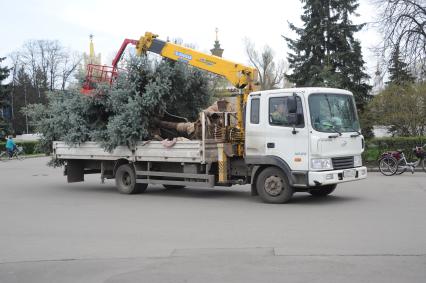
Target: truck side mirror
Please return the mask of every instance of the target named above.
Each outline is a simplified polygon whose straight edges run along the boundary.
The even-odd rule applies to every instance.
[[[287,121],[289,125],[297,125],[299,123],[298,119],[298,115],[295,113],[289,113],[287,116]]]
[[[296,97],[298,97],[294,95],[289,97],[288,96],[287,103],[287,109],[289,114],[293,114],[297,113],[297,102]]]
[[[298,124],[297,105],[297,97],[296,93],[293,93],[293,96],[288,97],[287,102],[287,107],[288,113],[287,118],[290,125],[293,125],[293,129],[292,134],[294,135],[299,131],[296,131],[296,125]]]

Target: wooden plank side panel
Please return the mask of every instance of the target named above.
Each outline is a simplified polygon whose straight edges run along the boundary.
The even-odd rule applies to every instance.
[[[73,146],[68,145],[63,142],[58,142],[54,141],[54,153],[58,158],[63,159],[83,159],[106,160],[115,160],[121,158],[132,160],[132,151],[128,147],[122,146],[117,147],[112,153],[106,151],[98,144],[94,142],[88,142]]]
[[[176,142],[173,146],[169,147],[164,146],[161,142],[157,141],[150,141],[142,144],[138,144],[135,154],[138,161],[154,161],[177,162],[201,162],[201,141],[180,141]]]
[[[202,145],[201,141],[179,141],[171,147],[166,147],[159,141],[139,142],[133,151],[125,146],[119,146],[111,153],[103,150],[99,144],[94,142],[87,142],[75,146],[71,146],[59,141],[54,141],[54,153],[57,158],[62,159],[82,159],[105,160],[114,160],[124,158],[133,161],[154,161],[198,163],[203,162]],[[213,162],[217,161],[217,144],[213,142],[206,142],[206,162]]]

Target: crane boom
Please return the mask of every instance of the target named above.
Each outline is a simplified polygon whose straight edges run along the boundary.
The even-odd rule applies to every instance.
[[[158,36],[147,31],[144,36],[141,37],[136,45],[137,54],[140,55],[149,51],[170,59],[183,62],[193,66],[224,77],[237,88],[240,89],[247,87],[251,88],[257,78],[257,71],[255,68],[236,63],[219,57],[201,52],[188,47],[157,39]]]

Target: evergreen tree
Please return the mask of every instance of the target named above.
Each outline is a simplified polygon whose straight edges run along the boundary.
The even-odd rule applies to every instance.
[[[7,113],[9,112],[10,108],[10,96],[9,98],[10,89],[8,85],[3,85],[3,80],[7,79],[9,75],[10,69],[6,67],[1,67],[0,65],[0,138],[1,138],[7,133],[10,131],[10,124],[7,120]],[[2,61],[6,58],[0,58],[0,64]]]
[[[359,5],[356,0],[302,0],[304,12],[301,18],[304,23],[303,28],[299,28],[290,23],[290,28],[297,33],[298,39],[285,38],[291,51],[288,55],[288,60],[294,73],[286,76],[288,80],[300,87],[307,86],[326,86],[347,89],[353,92],[358,106],[361,110],[367,100],[368,91],[372,88],[364,81],[369,77],[364,71],[364,62],[362,56],[360,43],[354,38],[354,34],[362,29],[363,25],[354,25],[350,19]]]
[[[91,97],[82,95],[78,89],[73,89],[49,93],[47,106],[40,103],[29,105],[25,110],[38,133],[42,133],[41,148],[50,153],[52,141],[57,140],[62,140],[69,144],[77,144],[87,141],[98,141],[104,149],[111,151],[119,145],[135,146],[138,141],[152,138],[152,130],[157,128],[158,120],[163,117],[166,111],[193,119],[197,118],[197,113],[208,105],[211,95],[208,86],[207,75],[183,63],[172,63],[168,60],[154,61],[144,56],[140,58],[131,58],[127,65],[127,72],[118,78],[113,86],[99,84],[96,90],[97,96]]]
[[[410,73],[407,69],[408,65],[400,59],[400,57],[399,48],[397,48],[393,51],[390,63],[390,67],[388,68],[389,74],[389,78],[390,80],[386,83],[389,84],[394,84],[401,85],[409,83],[414,83],[415,79]]]
[[[212,94],[208,84],[208,78],[207,73],[196,68],[183,63],[169,60],[165,60],[162,64],[166,64],[171,68],[170,79],[174,95],[173,99],[167,102],[167,111],[172,114],[187,118],[192,121],[195,121],[198,117],[200,111],[208,105],[209,105]]]

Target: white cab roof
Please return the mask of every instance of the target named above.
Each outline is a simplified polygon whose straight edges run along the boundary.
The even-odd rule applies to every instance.
[[[333,88],[317,87],[304,87],[302,88],[292,88],[280,89],[268,90],[253,92],[254,95],[263,95],[292,92],[309,94],[312,93],[337,93],[342,94],[353,95],[350,91],[342,89]]]

